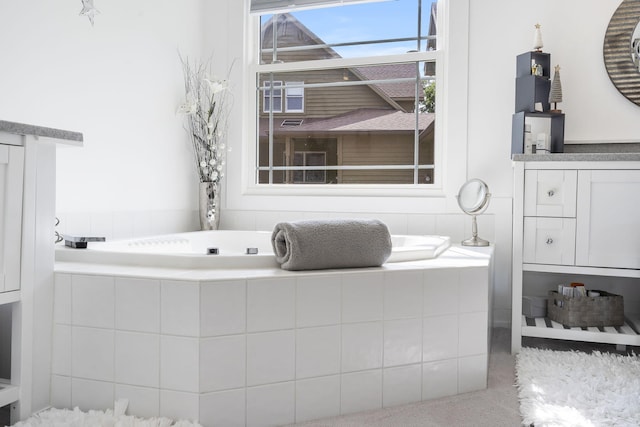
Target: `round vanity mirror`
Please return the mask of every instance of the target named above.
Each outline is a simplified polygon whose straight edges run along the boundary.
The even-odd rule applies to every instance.
[[[461,242],[463,246],[488,246],[489,242],[478,237],[476,216],[482,214],[488,206],[490,197],[489,189],[486,183],[479,179],[471,179],[462,185],[457,197],[458,203],[463,212],[472,216],[472,237]]]
[[[612,82],[619,92],[632,102],[640,106],[640,0],[624,0],[612,16],[605,34],[603,50],[605,67]]]

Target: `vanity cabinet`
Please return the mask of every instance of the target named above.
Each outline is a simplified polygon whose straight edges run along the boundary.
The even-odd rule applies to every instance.
[[[53,305],[53,290],[56,154],[56,146],[60,144],[82,146],[83,137],[81,133],[0,120],[0,408],[9,405],[11,425],[50,405],[50,384]]]
[[[525,160],[514,159],[514,192],[512,306],[512,352],[519,351],[523,336],[609,343],[621,345],[640,345],[640,335],[636,332],[640,326],[640,315],[625,308],[626,323],[623,327],[587,328],[568,328],[547,318],[526,318],[522,313],[522,299],[532,287],[540,297],[560,284],[568,284],[581,277],[591,279],[606,292],[608,284],[620,278],[639,291],[630,296],[632,300],[640,298],[640,272],[640,183],[640,155],[621,156],[616,161],[595,161],[596,155],[575,155],[555,154],[520,156]],[[561,161],[562,158],[587,160]]]
[[[20,253],[22,210],[22,199],[24,156],[24,147],[0,144],[0,293],[18,290],[20,285]]]
[[[11,368],[13,354],[12,350],[13,344],[13,324],[12,319],[15,303],[20,299],[21,239],[23,186],[24,160],[24,147],[19,145],[4,143],[0,138],[0,407],[17,400],[19,395],[19,387],[12,381]]]

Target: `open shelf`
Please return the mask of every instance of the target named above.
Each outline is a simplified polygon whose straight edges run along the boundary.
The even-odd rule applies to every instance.
[[[584,328],[578,327],[566,327],[561,324],[546,318],[528,318],[522,315],[522,336],[558,339],[576,341],[582,341],[614,344],[623,345],[640,346],[640,337],[635,326],[640,324],[640,318],[626,316],[624,325],[619,327],[588,327]]]
[[[12,385],[5,380],[0,379],[0,407],[16,402],[19,398],[19,386]]]

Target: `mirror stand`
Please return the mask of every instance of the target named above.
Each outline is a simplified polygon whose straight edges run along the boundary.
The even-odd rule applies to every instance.
[[[476,247],[489,246],[489,241],[483,239],[478,237],[477,226],[477,221],[476,219],[477,215],[472,215],[472,237],[461,242],[462,246],[474,246]]]
[[[463,184],[457,197],[458,203],[463,212],[472,217],[472,237],[461,242],[462,246],[474,246],[476,247],[489,246],[489,241],[479,238],[477,228],[477,215],[481,214],[487,209],[491,195],[485,182],[479,179],[471,179]]]

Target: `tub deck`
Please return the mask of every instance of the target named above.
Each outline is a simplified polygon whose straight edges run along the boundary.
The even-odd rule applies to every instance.
[[[185,269],[56,262],[52,380],[52,404],[57,407],[100,409],[111,408],[115,399],[128,398],[130,413],[144,417],[159,416],[197,420],[204,425],[247,426],[280,425],[425,400],[486,388],[489,350],[492,248],[467,248],[452,246],[435,259],[387,264],[377,268],[289,272],[278,268],[234,269]]]

